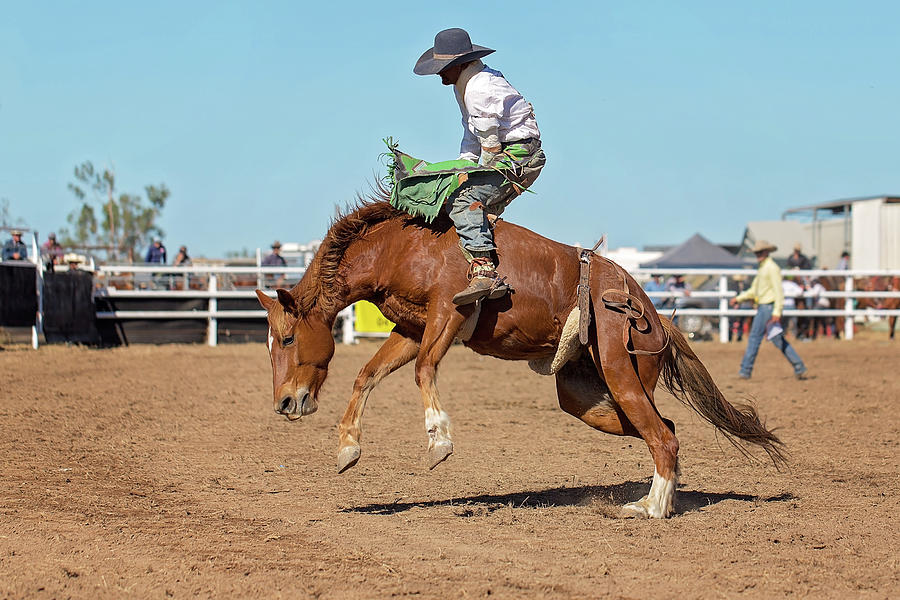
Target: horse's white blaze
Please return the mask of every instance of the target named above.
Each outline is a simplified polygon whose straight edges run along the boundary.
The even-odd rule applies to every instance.
[[[272,334],[271,327],[269,327],[268,330],[268,348],[270,355],[272,351],[273,350],[274,338]]]
[[[430,437],[434,442],[451,441],[450,428],[450,417],[442,410],[438,410],[430,407],[425,409],[425,427]]]

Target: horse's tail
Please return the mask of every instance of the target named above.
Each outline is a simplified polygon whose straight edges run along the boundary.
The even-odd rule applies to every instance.
[[[664,387],[683,403],[691,408],[723,433],[726,438],[745,455],[749,456],[744,443],[749,443],[762,447],[778,468],[787,462],[782,441],[762,424],[755,408],[748,404],[731,405],[725,398],[714,382],[707,369],[693,351],[685,338],[669,318],[659,317],[671,340],[668,354],[664,361],[661,375]]]

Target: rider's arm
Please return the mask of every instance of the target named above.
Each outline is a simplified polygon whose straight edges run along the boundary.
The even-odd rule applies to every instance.
[[[784,295],[782,283],[782,278],[780,269],[770,257],[769,259],[770,263],[767,274],[771,281],[774,293],[773,312],[772,314],[773,318],[779,318],[782,314],[784,303]]]
[[[495,161],[502,149],[499,137],[500,118],[492,115],[485,116],[472,116],[472,122],[475,130],[474,134],[478,141],[481,151],[482,163],[487,166],[491,166]]]
[[[464,159],[478,162],[481,151],[481,146],[476,136],[470,131],[468,124],[468,116],[464,114],[463,122],[464,135],[460,147],[460,152],[459,159]]]
[[[492,78],[483,72],[472,78],[467,84],[464,98],[465,110],[468,114],[466,133],[472,135],[473,140],[478,146],[477,152],[481,157],[482,164],[491,166],[502,149],[500,138],[501,117],[504,109],[504,98],[503,91],[492,84]]]

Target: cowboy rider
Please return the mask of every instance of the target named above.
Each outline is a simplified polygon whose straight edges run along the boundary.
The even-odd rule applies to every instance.
[[[468,286],[452,298],[456,305],[470,304],[485,298],[498,299],[509,291],[509,286],[498,276],[492,254],[496,248],[487,214],[500,215],[511,199],[510,192],[516,193],[533,182],[547,160],[541,148],[540,134],[531,104],[507,82],[502,73],[485,65],[480,59],[495,50],[472,44],[468,33],[459,27],[440,31],[434,38],[434,46],[423,53],[414,67],[414,73],[420,75],[439,74],[443,85],[452,86],[461,111],[464,131],[459,158],[471,160],[493,168],[501,158],[511,156],[512,145],[519,154],[514,163],[521,177],[511,191],[505,175],[499,172],[472,173],[448,200],[447,209],[459,236],[461,248],[470,265]]]

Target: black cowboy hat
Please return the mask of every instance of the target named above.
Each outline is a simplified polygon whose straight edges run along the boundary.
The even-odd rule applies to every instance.
[[[420,75],[429,75],[436,74],[447,67],[456,64],[460,64],[481,58],[495,51],[492,49],[472,44],[469,34],[462,28],[451,28],[439,32],[434,39],[434,46],[424,52],[417,62],[414,68],[414,73]]]

